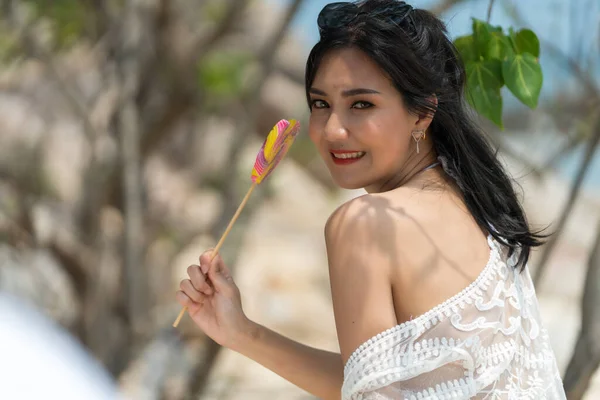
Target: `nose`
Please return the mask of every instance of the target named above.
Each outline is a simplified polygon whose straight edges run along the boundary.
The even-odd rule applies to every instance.
[[[325,137],[328,141],[332,141],[342,140],[347,138],[347,131],[344,125],[343,121],[337,113],[331,113],[326,123],[324,133]]]

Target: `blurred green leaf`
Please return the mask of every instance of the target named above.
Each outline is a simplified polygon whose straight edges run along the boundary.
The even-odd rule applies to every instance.
[[[499,32],[493,32],[491,35],[490,40],[488,44],[488,50],[486,55],[486,59],[494,59],[502,61],[506,59],[509,56],[513,55],[512,47],[507,37],[503,33]]]
[[[489,44],[492,39],[492,32],[490,29],[490,25],[483,21],[473,18],[472,26],[474,42],[474,46],[476,54],[478,60],[481,59],[485,59],[488,53]]]
[[[500,93],[500,89],[503,85],[502,79],[501,64],[500,60],[487,60],[467,63],[466,67],[467,77],[467,99],[476,111],[493,122],[499,127],[503,129],[502,117],[503,101]]]
[[[52,1],[44,0],[26,0],[32,8],[33,14],[38,18],[46,18],[51,21],[53,30],[54,38],[58,47],[65,47],[71,45],[85,33],[86,28],[90,21],[90,16],[87,11],[86,3],[78,0],[56,0]]]
[[[474,43],[474,39],[472,35],[462,36],[455,39],[454,44],[459,52],[464,63],[470,62],[478,60],[476,51]]]
[[[478,18],[472,18],[473,22],[472,23],[473,32],[475,32],[475,33],[480,31],[480,29],[484,29],[488,32],[490,33],[497,32],[495,33],[500,33],[504,32],[501,26],[494,26],[485,21],[477,19]]]
[[[230,98],[239,95],[243,89],[243,78],[246,68],[250,61],[249,55],[241,53],[219,52],[207,57],[198,67],[198,77],[200,87],[210,95],[222,98]]]
[[[490,88],[498,89],[502,87],[504,83],[502,72],[502,63],[498,60],[485,60],[469,63],[466,66],[467,78],[467,82]]]
[[[541,68],[535,57],[529,53],[524,53],[512,56],[502,63],[502,74],[507,87],[519,100],[532,109],[536,108],[541,90],[543,81],[543,76]]]
[[[487,28],[489,32],[494,33],[499,33],[503,34],[503,28],[500,26],[494,26],[490,24],[487,22],[483,22]]]
[[[0,29],[0,62],[6,62],[13,61],[18,58],[21,51],[19,43],[17,38],[10,32]]]
[[[511,28],[510,26],[509,31],[507,38],[508,38],[514,53],[518,54],[519,53],[516,41],[516,36],[517,34],[512,26]]]
[[[467,100],[477,112],[490,120],[503,129],[502,116],[503,99],[501,93],[501,88],[506,84],[509,90],[522,102],[531,108],[536,108],[541,90],[543,79],[541,68],[536,59],[539,55],[540,47],[538,38],[532,30],[524,29],[517,32],[510,26],[507,35],[501,27],[492,25],[484,21],[472,18],[472,35],[467,35],[456,38],[454,43],[464,62],[467,76],[466,89]]]
[[[479,60],[488,60],[493,59],[504,60],[508,55],[512,54],[511,49],[511,44],[503,32],[502,28],[497,26],[493,26],[486,22],[474,18],[473,21],[472,26],[474,41],[474,46],[477,57],[474,61]]]
[[[524,29],[515,34],[515,43],[519,54],[526,53],[526,52],[532,54],[536,58],[538,58],[540,54],[540,43],[538,38],[536,34],[532,31],[528,29]]]
[[[202,14],[210,21],[215,22],[222,20],[224,18],[227,11],[227,2],[220,0],[216,1],[207,2],[204,6]]]

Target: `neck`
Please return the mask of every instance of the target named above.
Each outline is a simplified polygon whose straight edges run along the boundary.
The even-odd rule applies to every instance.
[[[437,159],[437,156],[432,148],[428,148],[424,153],[422,150],[420,157],[409,157],[404,167],[396,174],[382,183],[380,183],[364,188],[369,193],[376,193],[389,191],[406,185],[420,178],[423,173],[433,170],[440,165]],[[415,152],[413,156],[418,156]]]

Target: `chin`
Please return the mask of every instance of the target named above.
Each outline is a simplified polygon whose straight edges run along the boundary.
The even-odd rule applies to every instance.
[[[342,189],[351,190],[363,189],[369,185],[368,183],[362,182],[357,180],[341,179],[333,177],[334,183]]]

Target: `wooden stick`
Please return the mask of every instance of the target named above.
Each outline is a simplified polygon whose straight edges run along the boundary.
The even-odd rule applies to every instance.
[[[214,249],[211,256],[210,263],[215,258],[225,239],[229,233],[235,222],[238,218],[242,210],[248,201],[252,193],[258,184],[257,183],[253,183],[246,194],[235,213],[226,229],[221,238]],[[177,327],[188,307],[183,307],[174,323],[173,322],[173,327]]]

